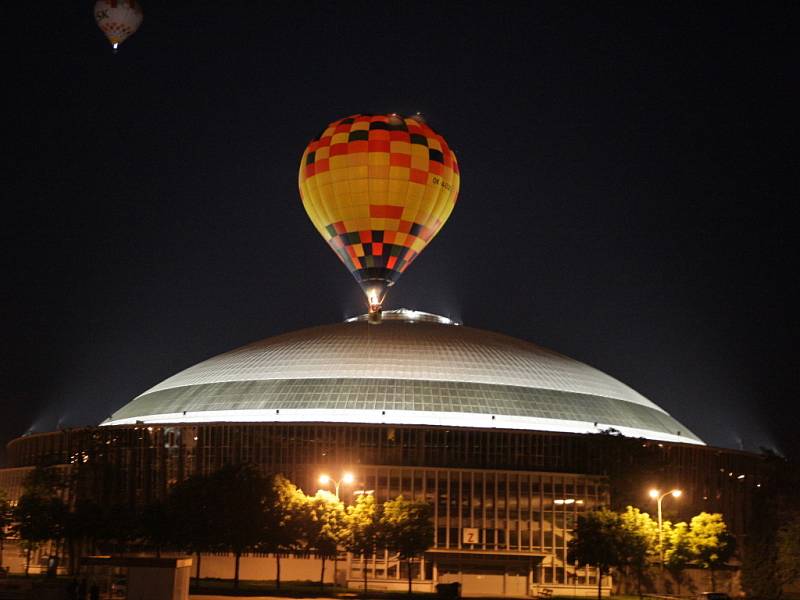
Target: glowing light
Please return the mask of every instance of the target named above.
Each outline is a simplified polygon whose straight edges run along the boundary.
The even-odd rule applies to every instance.
[[[353,483],[354,479],[355,479],[353,474],[348,472],[343,475],[342,480],[343,483],[349,484]]]
[[[672,490],[671,493],[673,497],[678,498],[682,495],[682,490],[678,489],[674,489],[676,490]]]
[[[394,309],[382,312],[382,320],[392,320],[403,321],[411,323],[416,322],[424,322],[448,325],[459,325],[462,324],[447,317],[416,310],[402,308],[398,309]],[[367,314],[346,318],[344,322],[349,323],[363,321],[368,319],[369,315]],[[372,297],[367,299],[372,303]]]
[[[659,497],[659,491],[656,489],[651,489],[649,492],[649,496],[654,499]]]
[[[111,418],[101,423],[101,426],[118,425],[133,425],[138,422],[157,424],[172,423],[251,422],[320,422],[394,424],[477,427],[550,431],[573,433],[591,433],[596,431],[590,422],[507,415],[499,415],[493,420],[491,414],[471,413],[459,413],[440,411],[418,411],[398,410],[392,411],[390,419],[380,410],[356,409],[305,409],[282,409],[278,415],[271,409],[238,409],[168,413],[134,416],[136,417]],[[620,431],[626,436],[655,438],[662,437],[667,441],[678,441],[704,445],[702,441],[682,439],[678,440],[666,433],[634,428],[620,427]]]
[[[329,484],[331,480],[330,476],[326,474],[322,474],[319,478],[319,482],[320,484],[325,485]]]

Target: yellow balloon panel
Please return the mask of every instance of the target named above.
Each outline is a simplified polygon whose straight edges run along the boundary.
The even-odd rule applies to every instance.
[[[404,118],[394,115],[355,115],[331,123],[305,150],[300,166],[299,187],[304,206],[314,225],[360,283],[378,281],[391,286],[438,232],[453,210],[460,186],[460,175],[456,158],[444,139],[419,118]]]

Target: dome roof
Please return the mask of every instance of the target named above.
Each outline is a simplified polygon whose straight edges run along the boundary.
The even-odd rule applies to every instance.
[[[303,329],[259,341],[209,359],[172,376],[129,402],[102,424],[106,425],[190,422],[330,422],[412,424],[521,429],[583,433],[614,429],[628,436],[702,444],[701,440],[659,407],[619,381],[587,365],[522,340],[459,325],[449,319],[415,311],[403,310],[384,312],[384,323],[375,327],[359,317],[343,323]]]

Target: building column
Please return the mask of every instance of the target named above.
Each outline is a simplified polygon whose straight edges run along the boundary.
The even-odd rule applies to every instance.
[[[529,560],[528,568],[527,581],[527,586],[526,595],[531,595],[531,591],[533,587],[533,560]]]

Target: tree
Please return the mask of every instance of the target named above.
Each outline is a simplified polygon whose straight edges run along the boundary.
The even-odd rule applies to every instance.
[[[25,493],[20,498],[18,503],[13,512],[13,530],[22,543],[22,545],[26,552],[26,559],[25,576],[29,575],[31,555],[42,543],[52,540],[59,541],[62,537],[63,525],[67,511],[67,507],[61,499],[56,497],[47,497],[34,493]]]
[[[791,563],[782,562],[779,567],[779,545],[784,547],[784,557],[791,547],[783,546],[788,540],[779,534],[792,528],[791,523],[798,518],[797,508],[800,504],[800,470],[797,463],[778,456],[774,452],[763,449],[766,471],[770,475],[762,479],[763,485],[754,490],[752,514],[754,518],[749,519],[741,550],[741,584],[748,597],[779,600],[783,596],[785,584],[792,580],[792,569],[785,570]],[[794,563],[800,563],[800,556]]]
[[[690,544],[689,526],[684,521],[673,525],[668,521],[664,523],[664,530],[663,534],[664,542],[664,563],[666,568],[670,573],[678,586],[677,595],[680,595],[680,591],[683,580],[684,569],[694,558]]]
[[[23,487],[23,493],[12,513],[13,526],[12,530],[21,541],[26,553],[26,577],[29,573],[31,553],[42,544],[49,541],[54,541],[57,562],[60,545],[64,535],[69,510],[67,504],[62,498],[67,487],[63,472],[57,468],[38,467],[27,475]]]
[[[689,547],[697,562],[703,569],[709,569],[712,591],[716,591],[715,569],[724,564],[731,558],[735,549],[735,540],[728,530],[721,514],[702,512],[691,519],[689,535]]]
[[[274,475],[270,481],[270,492],[271,502],[265,507],[259,548],[263,551],[273,553],[276,559],[276,586],[279,590],[281,586],[281,556],[299,550],[301,538],[303,537],[303,525],[307,518],[308,512],[308,500],[306,495],[289,480],[281,475]]]
[[[628,505],[625,512],[620,515],[620,553],[625,565],[633,570],[637,581],[637,594],[642,598],[642,584],[649,561],[656,553],[658,546],[658,525],[648,514]]]
[[[777,538],[776,576],[781,587],[785,585],[793,583],[800,579],[800,513],[795,513],[778,529]]]
[[[138,525],[139,533],[143,541],[156,550],[156,557],[160,559],[162,549],[175,541],[175,533],[174,528],[176,524],[174,516],[167,503],[156,501],[145,506],[138,515]]]
[[[572,538],[568,543],[568,560],[572,562],[576,561],[580,564],[597,566],[598,574],[598,600],[602,599],[602,577],[608,575],[612,567],[618,567],[624,563],[624,556],[622,551],[620,538],[621,520],[617,513],[606,509],[602,509],[579,516]]]
[[[98,537],[104,526],[103,519],[103,509],[93,501],[85,499],[78,499],[66,517],[63,533],[69,559],[68,569],[70,573],[76,573],[78,568],[78,558],[88,547],[88,552],[93,555],[96,551],[96,544]]]
[[[742,550],[741,581],[742,587],[748,597],[779,600],[782,595],[782,588],[777,575],[777,535],[776,528],[759,522],[746,537]]]
[[[42,497],[61,496],[68,486],[68,482],[65,480],[64,473],[59,469],[55,467],[37,467],[27,475],[23,484],[24,493],[31,495],[37,495]]]
[[[365,597],[367,592],[367,559],[372,556],[380,535],[380,514],[373,495],[364,493],[360,495],[355,504],[347,507],[346,520],[348,534],[346,538],[345,548],[351,553],[362,556],[363,589]]]
[[[320,576],[320,586],[324,588],[324,580],[326,560],[330,558],[336,559],[339,546],[345,542],[347,531],[344,506],[337,496],[326,490],[319,490],[314,496],[307,499],[307,515],[303,525],[304,535],[308,545],[321,559],[322,564]],[[334,570],[334,579],[336,574]]]
[[[4,492],[0,489],[0,569],[2,569],[4,544],[8,529],[12,522],[12,508]]]
[[[167,500],[168,510],[174,521],[173,527],[174,545],[196,556],[195,585],[199,584],[202,554],[217,549],[212,512],[215,505],[213,498],[215,493],[212,487],[212,481],[204,475],[194,475],[180,482],[172,488]]]
[[[431,506],[426,502],[407,500],[401,495],[395,499],[384,503],[380,522],[383,540],[390,551],[396,552],[401,560],[405,560],[407,565],[408,587],[408,594],[412,593],[412,560],[421,555],[433,545],[434,539],[434,532]]]
[[[131,507],[126,504],[115,503],[107,506],[102,506],[96,526],[98,527],[96,537],[97,544],[103,551],[111,553],[122,553],[127,551],[135,537],[136,532],[134,528],[130,527],[130,523],[136,522],[136,516]]]
[[[265,518],[274,501],[269,479],[265,478],[253,467],[245,465],[225,466],[209,476],[207,482],[214,493],[209,498],[209,516],[214,534],[213,540],[222,549],[234,555],[234,588],[238,590],[241,556],[245,553],[253,550],[262,542],[265,529]]]

